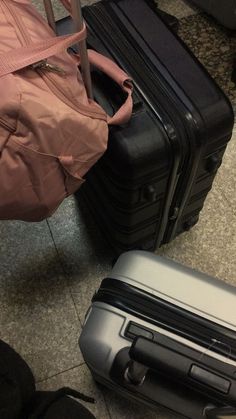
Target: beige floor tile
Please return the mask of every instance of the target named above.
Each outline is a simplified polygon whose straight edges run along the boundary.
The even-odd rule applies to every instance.
[[[108,408],[110,414],[112,419],[172,419],[176,419],[180,416],[175,415],[164,409],[160,408],[155,411],[152,410],[148,407],[138,403],[136,403],[125,398],[116,393],[106,389],[103,390],[103,391]]]
[[[61,4],[60,1],[61,0],[52,0],[52,3],[55,16],[56,19],[60,19],[68,15],[68,13]],[[42,0],[32,0],[32,3],[37,7],[38,11],[45,15],[44,9],[43,2]],[[81,2],[82,6],[86,5],[90,5],[98,1],[99,0],[81,0]]]
[[[159,8],[166,12],[175,16],[180,19],[181,18],[189,16],[197,13],[198,11],[195,7],[190,4],[189,2],[180,0],[158,0],[158,4]]]
[[[160,8],[168,13],[175,15],[178,18],[186,17],[190,15],[194,14],[198,12],[196,8],[186,1],[180,0],[159,0],[158,3]],[[60,3],[60,0],[52,0],[52,2],[56,19],[60,19],[68,14]],[[38,10],[44,14],[43,2],[38,0],[32,0],[33,4],[36,6]],[[81,0],[82,6],[91,5],[99,0]]]
[[[33,369],[36,379],[42,379],[81,363],[82,359],[77,343],[80,328],[80,324],[60,262],[46,222],[38,223],[0,222],[0,267],[0,337],[14,347],[23,356]]]
[[[1,296],[0,324],[1,338],[15,348],[25,359],[29,364],[33,371],[36,380],[42,380],[74,366],[80,365],[83,361],[78,345],[78,338],[81,328],[74,306],[73,301],[68,292],[58,284],[53,286],[48,282],[56,279],[52,277],[47,282],[38,280],[34,282],[33,280],[20,286],[16,285],[10,289],[0,288]],[[65,281],[57,275],[57,281]]]
[[[222,164],[220,168],[216,177],[216,185],[221,191],[226,200],[231,206],[236,215],[236,126],[233,132],[233,136],[228,144],[223,160]]]
[[[75,275],[73,277],[73,283],[71,287],[72,291],[72,296],[75,303],[77,312],[80,319],[81,323],[83,323],[86,313],[91,303],[91,300],[94,294],[99,288],[102,281],[111,271],[112,267],[108,264],[102,265],[90,264],[89,271],[85,269],[84,271],[84,275],[79,277]]]
[[[186,265],[236,285],[236,260],[235,256],[236,248],[236,218],[222,194],[220,189],[214,186],[208,196],[203,209],[200,215],[200,219],[197,225],[190,231],[179,236],[172,242],[158,250],[157,253],[178,261]]]
[[[63,203],[63,204],[49,221],[50,226],[61,262],[66,273],[67,273],[68,283],[76,301],[78,313],[82,322],[87,308],[94,293],[99,286],[103,278],[111,271],[112,261],[114,257],[107,244],[103,239],[102,235],[88,211],[84,213],[78,211],[76,199],[72,198]]]
[[[62,387],[70,387],[87,395],[88,396],[92,397],[96,400],[96,404],[92,404],[81,402],[99,419],[109,419],[109,415],[102,393],[96,385],[93,380],[91,376],[89,371],[85,365],[79,366],[81,367],[74,368],[49,379],[38,384],[37,388],[40,390],[55,390]]]

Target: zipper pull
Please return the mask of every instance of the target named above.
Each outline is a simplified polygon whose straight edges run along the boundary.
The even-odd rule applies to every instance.
[[[30,66],[35,70],[39,69],[41,70],[45,70],[60,74],[60,75],[65,76],[66,74],[65,70],[64,70],[60,67],[56,65],[48,63],[47,60],[43,60],[39,62],[32,65]]]
[[[46,62],[44,66],[40,68],[56,73],[57,73],[63,76],[67,75],[66,74],[65,70],[58,66],[53,64],[51,64],[47,62]]]

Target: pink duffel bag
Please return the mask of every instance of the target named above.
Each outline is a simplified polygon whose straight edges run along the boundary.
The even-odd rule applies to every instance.
[[[108,116],[101,107],[88,97],[78,65],[80,60],[78,56],[71,56],[67,51],[68,47],[86,38],[86,28],[72,35],[56,37],[53,31],[33,6],[30,0],[0,0],[0,7],[0,209],[0,219],[15,219],[27,221],[39,221],[51,215],[65,198],[76,191],[84,181],[83,176],[105,151],[107,146],[109,124],[125,124],[132,114],[132,86],[129,78],[114,62],[93,51],[89,51],[89,61],[114,79],[127,94],[127,100],[114,116]],[[70,11],[70,0],[61,1]]]

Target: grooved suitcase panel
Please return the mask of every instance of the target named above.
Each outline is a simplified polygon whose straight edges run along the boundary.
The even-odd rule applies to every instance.
[[[192,227],[197,221],[207,195],[211,188],[233,128],[233,115],[231,105],[223,93],[203,67],[183,43],[164,23],[144,0],[108,0],[84,8],[83,12],[89,28],[88,43],[91,47],[112,58],[132,76],[134,84],[134,110],[131,120],[126,126],[111,128],[107,152],[86,176],[86,181],[78,192],[78,196],[84,198],[89,208],[93,211],[95,219],[112,246],[118,254],[125,250],[138,249],[153,250],[162,244],[170,241],[178,234]],[[93,68],[92,74],[95,98],[110,114],[120,105],[124,98],[116,85]]]

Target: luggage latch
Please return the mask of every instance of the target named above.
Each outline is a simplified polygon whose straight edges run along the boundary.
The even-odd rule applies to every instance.
[[[170,214],[169,220],[172,221],[176,220],[178,218],[179,212],[179,207],[174,207],[172,214],[171,216]]]
[[[210,173],[215,173],[213,172],[217,171],[221,164],[222,160],[222,158],[217,154],[211,156],[207,159],[206,166],[206,171]]]
[[[155,185],[147,185],[144,189],[144,194],[143,194],[145,199],[150,202],[153,202],[157,200],[158,193],[157,189]]]

